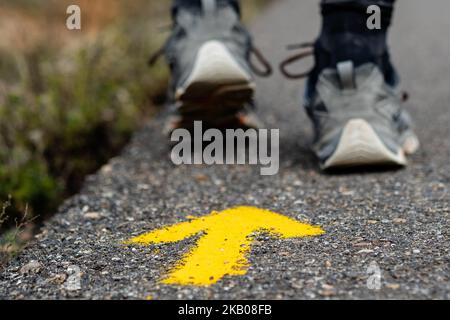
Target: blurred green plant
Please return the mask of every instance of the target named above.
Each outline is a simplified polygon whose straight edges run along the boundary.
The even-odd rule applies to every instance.
[[[151,35],[140,30],[157,29],[148,19],[138,19],[134,17],[111,25],[96,36],[94,40],[88,38],[75,48],[56,50],[50,46],[39,45],[28,52],[0,51],[0,158],[0,201],[5,201],[12,195],[10,214],[18,215],[28,204],[32,213],[45,217],[54,211],[62,198],[78,190],[85,175],[94,171],[122,148],[138,125],[155,111],[153,99],[164,94],[167,80],[167,72],[162,65],[150,71],[145,65],[149,54],[162,43],[161,35]]]

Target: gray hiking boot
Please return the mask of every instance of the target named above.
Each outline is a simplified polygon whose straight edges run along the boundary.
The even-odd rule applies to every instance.
[[[347,61],[338,64],[336,69],[326,69],[320,74],[314,95],[306,102],[306,108],[315,128],[315,137],[313,149],[320,160],[323,169],[339,167],[377,165],[396,165],[403,166],[407,164],[406,155],[414,153],[419,147],[419,141],[412,129],[412,122],[408,113],[401,108],[402,100],[398,94],[386,83],[382,73],[378,67],[371,63],[364,64],[355,69],[352,61]]]
[[[200,120],[210,127],[229,127],[231,122],[240,121],[242,114],[251,109],[255,87],[250,60],[250,56],[253,51],[267,69],[261,75],[270,74],[271,69],[268,64],[252,46],[252,39],[240,21],[240,16],[234,7],[217,3],[215,0],[202,0],[202,7],[196,10],[180,7],[174,16],[173,32],[162,51],[165,55],[171,70],[171,86],[169,95],[174,108],[174,114],[166,127],[167,132],[178,127],[188,127],[195,121]]]

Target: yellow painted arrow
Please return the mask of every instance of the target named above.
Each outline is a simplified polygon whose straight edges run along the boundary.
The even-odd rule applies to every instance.
[[[194,249],[187,253],[162,282],[169,284],[207,286],[215,283],[225,276],[230,275],[238,276],[246,273],[249,265],[246,257],[249,251],[255,232],[267,231],[274,236],[282,239],[320,235],[324,233],[321,228],[302,223],[271,211],[250,207],[238,207],[219,212],[214,212],[207,216],[198,218],[144,234],[129,240],[126,244],[139,244],[143,245],[178,242],[201,232],[205,232],[198,241]]]

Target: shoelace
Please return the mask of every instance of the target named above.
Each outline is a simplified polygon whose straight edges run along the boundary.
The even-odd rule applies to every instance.
[[[166,45],[163,45],[162,47],[153,53],[150,57],[148,61],[148,65],[151,66],[153,66],[165,52],[166,48]]]
[[[249,65],[252,71],[257,75],[261,77],[266,77],[270,76],[273,72],[272,66],[270,64],[259,49],[251,45],[250,52],[252,57],[253,55],[263,67],[263,69],[259,69],[253,62],[250,58]],[[164,45],[153,54],[152,54],[148,61],[149,66],[153,66],[166,51],[166,45]]]
[[[310,74],[311,70],[301,73],[292,73],[288,71],[287,67],[293,63],[313,55],[314,53],[314,43],[308,42],[309,43],[294,44],[286,46],[288,50],[293,50],[302,49],[301,52],[290,57],[283,61],[280,65],[280,70],[283,75],[287,78],[292,79],[301,79],[306,77]]]
[[[251,58],[250,57],[249,63],[251,70],[257,75],[261,77],[268,77],[272,75],[273,71],[272,67],[268,61],[264,56],[260,50],[252,45],[250,49],[251,54],[255,56],[259,62],[264,68],[266,70],[262,70],[258,68],[255,64],[254,65]]]

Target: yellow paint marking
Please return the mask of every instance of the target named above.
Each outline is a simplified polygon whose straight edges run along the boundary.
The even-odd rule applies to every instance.
[[[247,258],[253,239],[253,235],[257,232],[268,232],[274,236],[282,239],[320,235],[324,233],[321,228],[302,223],[271,211],[250,207],[238,207],[219,212],[214,212],[207,216],[201,217],[190,221],[177,224],[147,233],[129,240],[126,244],[139,244],[144,245],[166,243],[174,243],[203,232],[195,247],[183,257],[176,267],[171,270],[169,274],[162,282],[166,284],[208,286],[215,283],[225,276],[229,275],[238,276],[246,274],[249,264]]]

